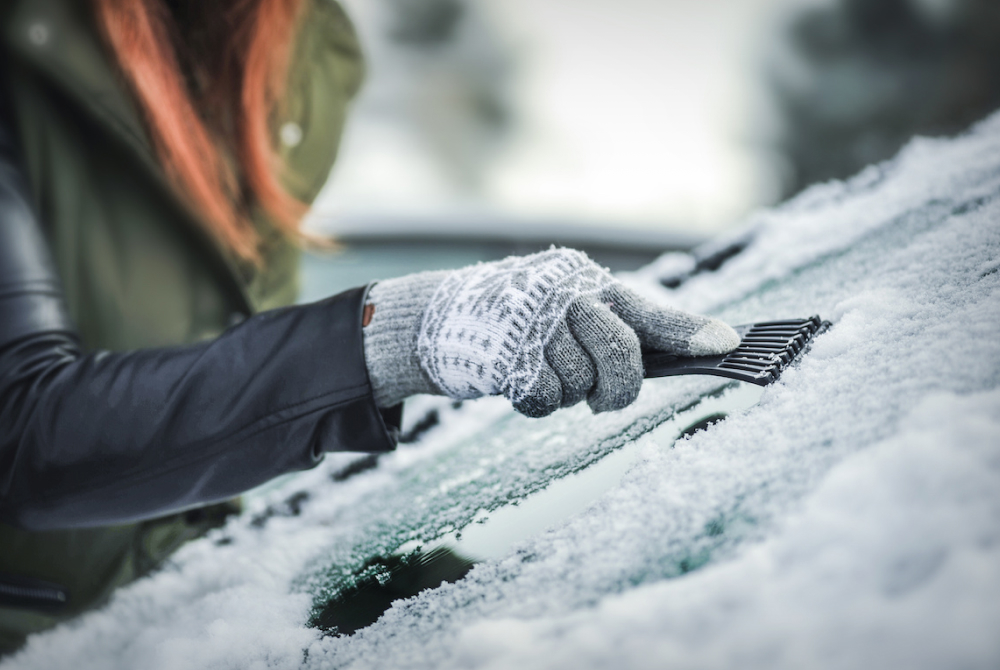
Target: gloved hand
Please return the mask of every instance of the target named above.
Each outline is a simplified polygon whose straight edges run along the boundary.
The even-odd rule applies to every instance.
[[[594,412],[617,410],[630,404],[637,397],[643,378],[640,345],[688,356],[719,354],[735,349],[741,340],[733,329],[721,321],[657,306],[635,294],[581,252],[559,247],[535,254],[476,265],[453,271],[427,272],[379,282],[368,292],[371,320],[363,329],[365,356],[377,404],[386,408],[415,393],[443,394],[458,400],[502,393],[519,412],[537,418],[585,399]]]

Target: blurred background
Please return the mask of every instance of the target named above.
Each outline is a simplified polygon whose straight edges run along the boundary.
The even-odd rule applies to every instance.
[[[374,279],[530,252],[555,243],[580,247],[614,270],[635,268],[670,250],[686,250],[733,227],[749,210],[778,203],[815,182],[850,176],[868,164],[891,157],[912,135],[953,135],[1000,106],[1000,0],[342,0],[358,29],[368,62],[368,80],[354,106],[336,167],[313,212],[311,226],[338,236],[344,247],[336,255],[306,259],[304,301]]]

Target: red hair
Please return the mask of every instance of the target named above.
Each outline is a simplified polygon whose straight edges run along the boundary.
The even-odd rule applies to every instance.
[[[143,112],[154,147],[169,180],[201,213],[212,234],[241,258],[259,262],[258,234],[248,215],[254,204],[264,209],[281,232],[300,238],[298,227],[307,207],[285,190],[280,181],[283,166],[274,146],[270,122],[283,95],[292,42],[302,0],[212,0],[201,3],[198,30],[204,32],[200,50],[179,38],[180,30],[164,0],[94,0],[98,26]]]

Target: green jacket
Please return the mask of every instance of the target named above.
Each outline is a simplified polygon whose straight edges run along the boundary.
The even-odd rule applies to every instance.
[[[208,235],[200,220],[171,189],[158,163],[138,111],[106,55],[88,12],[89,3],[73,0],[9,0],[0,11],[1,76],[9,90],[32,193],[84,347],[120,350],[183,344],[218,336],[226,327],[252,313],[292,303],[297,293],[298,251],[276,234],[261,214],[254,221],[266,242],[264,272],[237,260]],[[0,651],[16,647],[28,633],[47,628],[105,600],[113,589],[152,569],[183,542],[220,523],[229,508],[216,506],[195,514],[190,513],[138,524],[66,531],[28,532],[0,524],[0,574],[22,575],[63,586],[74,596],[64,608],[49,612],[0,607]],[[301,142],[280,148],[289,169],[285,186],[305,203],[314,200],[332,167],[349,100],[361,84],[362,62],[354,30],[334,0],[310,0],[297,38],[282,117],[274,121],[276,139],[280,128],[290,122],[301,128]]]

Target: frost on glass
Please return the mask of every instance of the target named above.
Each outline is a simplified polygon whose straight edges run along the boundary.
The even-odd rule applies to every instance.
[[[697,378],[681,384],[653,383],[660,389],[626,412],[593,417],[585,407],[564,411],[542,422],[510,414],[438,456],[400,475],[391,490],[378,490],[359,502],[346,537],[334,532],[330,549],[318,559],[319,565],[300,585],[313,595],[316,606],[311,623],[329,632],[348,633],[375,621],[389,601],[463,577],[476,562],[505,558],[525,540],[589,506],[606,490],[616,485],[636,457],[635,441],[649,433],[662,448],[669,448],[676,438],[755,403],[761,390],[751,385]],[[707,561],[709,546],[699,546],[692,556],[689,546],[672,560],[664,555],[661,561],[667,574],[681,574]],[[727,522],[715,518],[706,530],[705,539],[719,537]]]
[[[679,440],[678,411],[736,388],[716,378],[671,378],[646,384],[636,404],[620,413],[596,416],[579,407],[537,421],[515,416],[501,400],[470,401],[457,408],[441,399],[418,398],[409,406],[408,428],[436,411],[418,441],[358,467],[356,455],[331,454],[323,464],[251,500],[246,515],[205,539],[185,546],[165,569],[118,592],[107,606],[50,633],[34,636],[23,654],[5,661],[5,668],[59,668],[70,657],[77,668],[274,667],[549,668],[670,667],[809,668],[900,667],[996,668],[1000,663],[1000,309],[1000,116],[994,116],[958,139],[915,139],[895,160],[865,170],[849,182],[818,185],[779,209],[759,213],[735,236],[750,243],[716,270],[691,274],[673,290],[660,286],[657,265],[623,278],[637,290],[654,299],[740,323],[818,314],[834,323],[803,358],[758,398],[742,399],[726,418]],[[370,560],[467,541],[493,520],[535,500],[557,517],[487,552],[458,579],[395,602],[372,623],[349,635],[332,635],[309,625],[321,608],[358,581]],[[567,481],[580,480],[623,454],[616,479],[585,502],[544,497]]]

